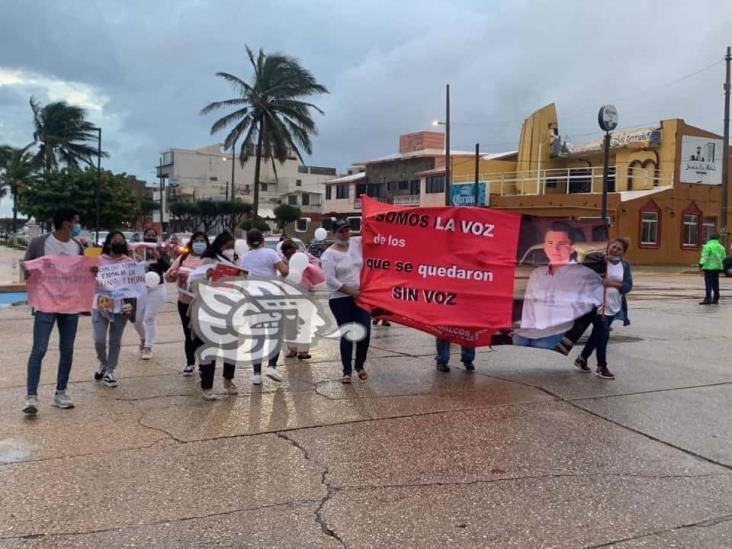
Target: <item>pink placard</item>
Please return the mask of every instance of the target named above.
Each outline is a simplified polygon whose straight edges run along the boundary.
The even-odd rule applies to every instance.
[[[96,284],[96,278],[92,268],[98,266],[98,258],[82,256],[44,256],[37,259],[25,262],[24,267],[30,274],[27,283],[28,302],[35,309],[42,312],[55,313],[72,313],[87,312],[91,310]]]

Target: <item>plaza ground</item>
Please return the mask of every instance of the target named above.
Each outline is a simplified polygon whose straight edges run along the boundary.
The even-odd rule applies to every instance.
[[[55,334],[44,364],[38,418],[22,417],[26,362],[31,343],[32,321],[27,306],[0,309],[0,486],[0,547],[601,547],[730,547],[732,541],[732,279],[722,279],[723,303],[715,307],[699,307],[701,275],[681,274],[679,269],[636,269],[636,288],[630,301],[632,325],[613,329],[608,363],[618,380],[604,381],[576,370],[570,359],[551,352],[507,347],[479,350],[473,375],[463,370],[455,347],[450,374],[436,372],[433,359],[434,341],[424,334],[397,325],[374,328],[368,364],[369,380],[342,386],[336,341],[320,342],[309,362],[279,359],[285,381],[252,387],[249,367],[238,368],[236,380],[242,394],[213,403],[201,401],[196,378],[182,378],[182,335],[174,302],[166,305],[159,319],[159,340],[153,361],[137,359],[137,334],[127,329],[118,372],[120,387],[111,390],[91,380],[95,364],[89,317],[81,318],[70,388],[77,408],[65,411],[50,407],[58,355]],[[214,388],[222,391],[219,370]]]

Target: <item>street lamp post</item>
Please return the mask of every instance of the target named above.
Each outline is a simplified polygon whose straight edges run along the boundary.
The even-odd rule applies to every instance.
[[[235,173],[236,151],[236,143],[238,136],[234,140],[232,147],[232,164],[231,187],[231,201],[235,200]]]
[[[610,132],[616,128],[618,123],[618,113],[616,108],[612,105],[606,105],[600,108],[598,115],[598,121],[599,125],[605,132],[604,143],[603,174],[602,187],[601,210],[600,215],[603,223],[607,223],[607,198],[609,182],[609,157],[611,136]]]
[[[444,122],[439,120],[434,120],[432,125],[437,126],[441,125],[445,126],[445,205],[448,206],[451,204],[450,195],[451,160],[450,145],[450,95],[449,84],[446,84],[446,117]]]
[[[162,170],[163,162],[162,154],[159,161],[158,175],[159,179],[160,205],[160,233],[162,234],[163,230],[164,220],[164,186]]]
[[[95,218],[95,242],[98,246],[99,242],[100,216],[101,200],[101,148],[102,130],[99,126],[92,129],[98,133],[97,168],[97,178],[95,190],[95,209],[96,213]]]

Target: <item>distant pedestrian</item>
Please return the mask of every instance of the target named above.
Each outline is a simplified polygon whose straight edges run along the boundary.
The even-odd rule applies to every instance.
[[[297,343],[298,322],[303,322],[308,323],[310,319],[303,319],[296,317],[293,319],[287,319],[285,329],[285,340],[288,352],[285,356],[287,358],[292,358],[296,357],[300,360],[307,360],[311,358],[310,351],[310,343]],[[296,243],[291,239],[287,239],[282,242],[281,252],[289,268],[289,261],[294,254],[298,252],[299,249]],[[310,291],[313,287],[302,281],[297,286],[305,293]],[[310,256],[311,261],[318,261]],[[303,326],[306,330],[309,326]]]
[[[720,273],[723,269],[723,263],[726,256],[726,252],[724,246],[720,243],[718,234],[713,234],[704,245],[702,251],[699,263],[699,266],[703,273],[705,285],[705,299],[698,304],[703,305],[718,304],[720,299],[719,280]]]
[[[94,374],[94,380],[103,382],[106,387],[118,387],[118,382],[115,376],[115,370],[118,364],[122,336],[127,323],[129,312],[123,309],[120,313],[105,311],[95,307],[92,316],[93,340],[99,365]],[[105,240],[99,262],[100,266],[120,264],[134,261],[128,255],[129,251],[124,234],[119,231],[110,231]]]
[[[441,372],[449,372],[450,342],[447,340],[436,338],[436,369]],[[474,362],[475,358],[475,348],[463,346],[461,346],[461,359],[466,371],[471,372],[475,370]]]
[[[34,309],[33,336],[32,348],[27,364],[27,393],[25,405],[22,410],[26,415],[35,415],[38,410],[37,392],[41,373],[43,359],[47,351],[49,342],[54,325],[58,326],[59,338],[59,358],[57,374],[56,388],[52,404],[57,407],[67,409],[75,407],[66,390],[72,364],[74,346],[78,323],[78,313],[50,313]],[[33,239],[26,250],[24,261],[29,261],[45,256],[69,256],[84,255],[83,245],[76,238],[81,231],[78,213],[74,209],[62,207],[56,210],[53,215],[54,231]],[[27,272],[27,276],[41,276]]]
[[[370,314],[356,304],[356,299],[360,290],[360,273],[363,263],[361,252],[357,246],[350,246],[350,229],[347,219],[337,219],[333,224],[335,242],[320,257],[326,280],[326,284],[330,293],[329,304],[339,327],[356,323],[364,329],[365,337],[356,343],[355,365],[352,365],[353,342],[350,338],[352,330],[341,336],[340,350],[343,372],[341,380],[344,384],[351,383],[352,370],[354,366],[359,379],[366,380],[368,376],[365,365],[370,339]]]
[[[573,364],[582,372],[588,373],[592,371],[586,363],[594,351],[597,359],[596,376],[602,379],[614,380],[616,376],[607,368],[607,349],[610,327],[615,318],[622,319],[625,325],[630,323],[628,317],[626,295],[632,290],[633,282],[630,264],[623,257],[629,246],[629,241],[624,238],[619,238],[610,242],[606,256],[607,262],[607,270],[603,280],[605,291],[604,305],[598,310],[598,314],[593,321],[591,333],[585,346]]]

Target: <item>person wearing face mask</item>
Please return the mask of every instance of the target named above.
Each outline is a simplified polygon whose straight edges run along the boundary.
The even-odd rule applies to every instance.
[[[355,364],[352,366],[353,342],[344,334],[340,341],[340,352],[343,370],[341,381],[344,385],[352,382],[352,370],[354,366],[360,380],[365,380],[369,377],[365,369],[365,362],[370,340],[370,314],[356,304],[356,299],[359,295],[360,283],[360,274],[363,263],[361,252],[358,243],[351,243],[350,231],[348,220],[338,218],[333,224],[335,242],[320,257],[325,277],[327,287],[330,293],[329,304],[339,327],[354,323],[360,324],[364,328],[365,337],[356,343]]]
[[[128,311],[118,313],[104,312],[96,308],[92,312],[93,339],[99,365],[94,374],[94,380],[103,382],[106,387],[118,387],[118,382],[115,376],[115,370],[118,364],[121,345],[121,341],[128,317]],[[100,266],[117,264],[134,261],[128,255],[129,251],[124,234],[119,231],[110,231],[105,240],[99,262]]]
[[[56,389],[53,401],[54,406],[65,409],[73,408],[74,404],[66,391],[68,381],[72,365],[73,353],[79,315],[75,313],[50,313],[34,309],[33,344],[27,365],[27,393],[25,405],[22,410],[26,415],[36,415],[38,407],[37,393],[41,372],[43,359],[46,353],[54,325],[58,326],[59,338],[59,359]],[[29,261],[45,256],[69,256],[84,255],[83,245],[76,238],[81,230],[78,212],[70,208],[59,208],[53,214],[54,231],[33,239],[26,250],[24,261]],[[26,276],[40,276],[39,274],[26,272]]]
[[[585,346],[573,364],[582,372],[589,373],[590,369],[586,362],[594,351],[597,359],[597,367],[596,374],[598,378],[611,380],[616,378],[607,367],[606,353],[610,326],[616,318],[623,320],[624,325],[630,325],[626,296],[632,289],[633,283],[630,265],[623,257],[629,246],[629,240],[623,237],[612,240],[609,244],[606,257],[607,261],[607,270],[603,280],[606,295],[603,306],[598,310],[598,314],[593,321],[591,334]]]
[[[166,273],[165,277],[168,282],[176,282],[178,289],[178,310],[184,334],[184,345],[186,360],[186,364],[183,370],[183,375],[189,377],[193,375],[195,368],[195,346],[190,326],[189,308],[193,298],[187,290],[187,280],[189,272],[199,266],[202,256],[209,244],[208,236],[203,231],[196,231],[192,236],[184,252],[178,256]]]
[[[144,311],[138,311],[134,326],[141,339],[140,346],[140,359],[149,360],[153,357],[152,349],[156,334],[156,318],[160,309],[166,300],[166,291],[164,275],[171,265],[169,257],[162,251],[160,246],[153,247],[137,248],[145,251],[146,260],[148,264],[147,271],[157,273],[161,281],[154,287],[148,289]],[[159,244],[158,232],[151,227],[145,230],[143,237],[143,242],[149,244]]]
[[[202,255],[201,265],[222,263],[226,265],[236,266],[234,249],[235,239],[228,231],[218,235]],[[209,362],[199,364],[202,398],[209,401],[218,400],[218,396],[213,392],[213,386],[215,374],[215,359],[210,359]],[[223,368],[223,385],[227,395],[238,395],[238,389],[233,381],[235,374],[235,363],[224,359]],[[194,333],[194,347],[198,349],[205,343]]]

